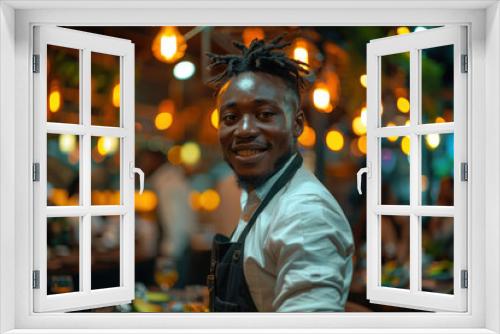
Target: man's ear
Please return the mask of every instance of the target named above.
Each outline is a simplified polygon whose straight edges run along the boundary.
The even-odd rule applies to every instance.
[[[293,124],[293,134],[295,138],[297,138],[302,134],[304,127],[305,116],[303,110],[301,109],[299,109],[296,113]]]

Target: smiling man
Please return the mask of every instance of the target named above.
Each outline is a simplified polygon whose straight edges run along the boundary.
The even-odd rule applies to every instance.
[[[304,65],[289,58],[281,50],[290,44],[279,37],[267,44],[262,40],[254,40],[248,48],[238,42],[234,44],[242,51],[241,55],[209,55],[212,67],[225,66],[225,70],[210,81],[218,89],[217,106],[219,113],[219,139],[224,157],[235,173],[242,190],[242,213],[238,226],[230,238],[222,235],[215,235],[212,252],[211,272],[208,278],[211,311],[228,312],[290,312],[343,311],[349,290],[352,273],[353,240],[349,225],[339,205],[330,193],[315,177],[302,166],[302,159],[297,147],[297,139],[303,131],[304,115],[300,107],[300,91],[304,85]]]

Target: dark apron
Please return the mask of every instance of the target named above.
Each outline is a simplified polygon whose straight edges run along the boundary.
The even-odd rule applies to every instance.
[[[297,154],[284,172],[276,181],[272,186],[270,190],[253,214],[240,236],[237,242],[230,242],[231,238],[218,234],[214,237],[211,258],[210,273],[207,278],[207,284],[209,289],[210,301],[209,308],[211,312],[254,312],[258,311],[251,296],[244,274],[243,266],[244,250],[244,245],[246,237],[259,215],[278,191],[290,181],[302,164],[302,157],[297,152]]]

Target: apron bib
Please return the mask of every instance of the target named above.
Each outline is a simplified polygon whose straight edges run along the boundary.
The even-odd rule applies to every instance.
[[[253,301],[245,278],[243,269],[244,247],[246,237],[259,215],[280,189],[290,181],[302,164],[303,158],[297,153],[293,160],[283,173],[272,186],[270,190],[253,214],[237,241],[238,242],[230,242],[231,238],[218,234],[214,237],[211,256],[210,273],[207,278],[210,299],[209,308],[211,312],[254,312],[258,311]]]

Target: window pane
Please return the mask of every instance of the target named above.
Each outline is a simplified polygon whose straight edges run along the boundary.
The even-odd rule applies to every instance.
[[[120,198],[120,138],[116,137],[92,137],[91,143],[92,151],[92,167],[91,184],[92,194],[91,205],[118,205],[121,203]]]
[[[426,291],[450,294],[453,294],[454,247],[454,229],[453,218],[449,217],[421,217],[422,227],[422,290]]]
[[[381,204],[386,205],[409,205],[409,161],[408,157],[409,151],[409,137],[381,138]]]
[[[79,115],[79,105],[80,101],[79,84],[79,50],[57,46],[47,45],[47,121],[52,122],[73,123],[77,124],[80,120]]]
[[[454,93],[453,89],[454,75],[454,49],[452,44],[447,46],[443,46],[421,50],[422,100],[422,123],[449,122],[453,122],[453,99]]]
[[[80,217],[64,217],[60,218],[47,218],[47,294],[58,294],[79,291],[79,223]]]
[[[392,287],[396,288],[409,289],[409,269],[410,223],[410,218],[407,216],[380,216],[381,228],[381,246],[382,256],[381,260],[382,270],[381,285],[385,287]]]
[[[47,134],[47,205],[52,206],[56,206],[79,205],[79,184],[80,180],[79,173],[79,136],[70,134]]]
[[[381,57],[381,106],[382,104],[381,126],[400,125],[405,125],[409,118],[410,104],[409,106],[410,92],[410,52],[400,53]]]
[[[430,134],[421,137],[422,146],[422,205],[430,205],[453,206],[454,202],[454,134]]]
[[[120,126],[120,57],[116,56],[97,53],[92,52],[91,55],[91,90],[92,94],[91,101],[91,125],[112,126],[116,127]]]
[[[91,219],[91,233],[92,237],[91,246],[92,252],[91,259],[92,263],[91,288],[96,289],[115,287],[120,286],[120,216],[93,216]]]

